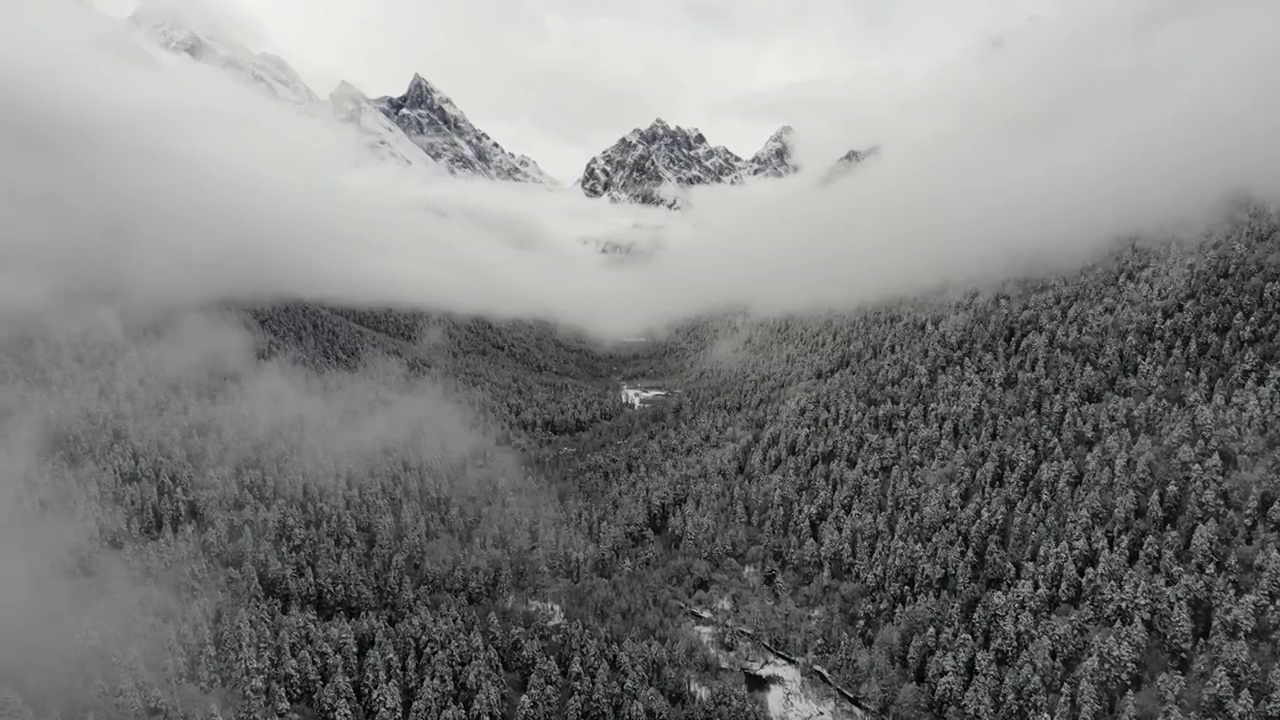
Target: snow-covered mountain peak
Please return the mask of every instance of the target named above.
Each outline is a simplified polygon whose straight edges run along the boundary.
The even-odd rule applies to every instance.
[[[648,127],[640,131],[642,135],[648,138],[674,137],[687,138],[689,142],[696,144],[706,144],[706,138],[697,127],[685,127],[668,123],[660,117],[654,120]]]
[[[742,159],[722,146],[711,146],[699,129],[671,125],[659,117],[646,127],[634,129],[588,163],[579,184],[588,197],[606,197],[615,202],[625,201],[675,208],[683,205],[681,189],[698,185],[736,183],[742,182]]]
[[[346,81],[341,82],[330,94],[328,106],[322,102],[284,59],[270,53],[255,53],[215,26],[205,23],[192,26],[171,7],[145,5],[127,19],[129,23],[140,31],[150,43],[171,57],[186,58],[224,70],[242,81],[266,91],[269,96],[293,105],[306,114],[323,116],[331,112],[338,120],[354,126],[361,143],[376,157],[400,166],[423,169],[433,174],[441,173],[439,166],[376,108],[365,94]]]
[[[367,96],[360,90],[346,80],[341,80],[330,94],[331,99],[335,97],[367,99]]]
[[[822,183],[827,184],[834,182],[842,178],[856,167],[871,158],[877,156],[880,152],[879,146],[873,146],[864,150],[851,150],[841,156],[823,176]]]
[[[517,164],[527,173],[537,181],[549,185],[560,185],[559,181],[548,174],[529,156],[521,154],[517,158]]]
[[[415,74],[403,95],[382,97],[370,102],[397,125],[411,141],[451,174],[462,176],[475,176],[488,179],[524,182],[546,183],[549,179],[537,164],[526,157],[513,155],[473,124],[449,97],[419,74]]]
[[[369,99],[357,88],[343,79],[330,93],[329,100],[339,118],[350,121],[358,119],[364,108],[369,105]]]
[[[442,92],[435,87],[420,74],[414,73],[403,97],[405,107],[417,109],[446,105],[453,106],[452,101]]]
[[[424,168],[434,173],[440,172],[440,167],[404,134],[402,130],[382,113],[365,94],[346,80],[340,82],[330,94],[329,99],[336,117],[357,127],[364,139],[365,145],[377,156],[400,166]]]
[[[798,171],[799,167],[794,160],[794,129],[789,125],[783,125],[768,138],[760,150],[747,161],[746,172],[753,177],[766,177],[775,178],[788,176]]]
[[[634,129],[587,163],[582,176],[576,183],[588,197],[605,197],[615,202],[632,202],[678,209],[686,204],[688,189],[695,186],[717,184],[738,185],[748,180],[784,178],[801,170],[795,159],[795,129],[789,125],[780,126],[750,159],[743,159],[722,145],[712,146],[697,128],[671,125],[659,116],[647,127]],[[849,151],[824,176],[823,182],[829,182],[875,153],[876,149],[864,151]]]

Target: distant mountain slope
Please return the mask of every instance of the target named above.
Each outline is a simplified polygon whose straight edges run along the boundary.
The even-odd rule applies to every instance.
[[[879,146],[874,146],[865,150],[851,150],[841,157],[826,171],[821,182],[826,185],[839,180],[845,176],[855,168],[868,159],[879,154]]]
[[[784,125],[769,138],[761,149],[746,162],[744,169],[750,176],[775,178],[788,176],[797,172],[799,168],[794,159],[794,129],[789,125]]]
[[[589,198],[605,197],[614,202],[628,202],[680,209],[686,206],[686,193],[689,188],[708,185],[739,185],[749,180],[782,178],[795,174],[801,169],[795,158],[794,129],[787,124],[778,129],[752,157],[744,159],[723,146],[712,146],[698,129],[671,125],[659,118],[645,128],[636,128],[588,162],[580,179],[575,182]],[[834,179],[870,153],[854,150],[842,157],[824,178]]]
[[[297,105],[310,105],[320,102],[318,98],[289,64],[277,56],[265,53],[255,53],[224,33],[212,28],[193,29],[163,11],[148,7],[140,9],[128,18],[129,23],[141,31],[158,46],[167,51],[188,56],[196,61],[228,70],[245,81],[262,89],[275,98]]]
[[[132,14],[127,20],[161,50],[225,70],[276,99],[313,111],[332,112],[338,119],[356,126],[370,151],[382,160],[406,167],[419,167],[456,176],[547,185],[559,184],[530,157],[509,152],[471,122],[449,97],[416,73],[403,96],[371,98],[344,81],[330,95],[326,106],[284,59],[268,53],[256,53],[217,28],[192,28],[175,15],[147,6]],[[801,170],[795,159],[794,131],[789,124],[778,129],[753,156],[745,159],[721,145],[712,146],[698,129],[669,124],[659,118],[645,128],[635,129],[588,162],[581,177],[574,182],[586,196],[677,209],[685,207],[688,188],[705,185],[739,185],[749,180],[783,178]],[[821,178],[823,184],[834,182],[877,150],[853,150],[840,158]]]
[[[273,98],[294,105],[311,114],[324,115],[331,113],[339,120],[355,126],[366,148],[377,158],[400,166],[426,169],[436,173],[441,172],[441,167],[417,145],[411,141],[399,127],[384,116],[362,92],[344,81],[330,94],[328,105],[320,100],[285,60],[267,53],[255,53],[216,28],[193,29],[177,16],[148,7],[139,10],[129,17],[130,24],[139,29],[147,39],[161,50],[225,70],[247,83],[264,91]]]
[[[398,97],[383,96],[370,102],[400,128],[408,138],[449,173],[460,176],[474,176],[495,180],[548,184],[555,182],[528,156],[514,156],[473,124],[451,99],[416,73],[405,93]]]
[[[367,147],[377,156],[392,163],[407,167],[422,167],[438,172],[442,171],[441,166],[430,157],[393,122],[388,118],[359,90],[343,80],[330,95],[330,103],[336,116],[341,120],[357,126]]]
[[[517,165],[527,173],[534,181],[550,185],[559,185],[558,181],[547,173],[531,158],[522,154],[516,158]]]
[[[669,125],[659,117],[645,129],[637,128],[620,139],[612,146],[589,161],[580,180],[581,189],[589,197],[606,197],[614,201],[624,201],[678,208],[682,206],[681,189],[697,185],[742,183],[744,160],[723,146],[711,146],[703,134],[696,129]]]

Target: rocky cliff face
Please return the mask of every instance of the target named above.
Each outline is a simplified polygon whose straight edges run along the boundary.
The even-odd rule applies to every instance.
[[[401,166],[418,167],[454,175],[550,184],[555,182],[530,157],[512,155],[473,125],[445,94],[417,75],[403,96],[371,99],[345,81],[330,94],[328,106],[320,100],[288,63],[274,55],[253,52],[217,28],[192,28],[176,15],[147,6],[132,15],[128,20],[153,44],[166,52],[219,68],[281,100],[314,114],[332,113],[337,119],[356,126],[365,145],[379,158]]]
[[[357,126],[366,145],[379,158],[402,166],[421,167],[455,176],[550,185],[558,184],[531,157],[510,153],[471,122],[449,97],[420,75],[414,76],[404,94],[370,99],[345,81],[330,94],[329,107],[337,118]],[[795,158],[794,130],[788,125],[779,128],[752,157],[745,159],[721,145],[712,145],[698,129],[671,125],[660,118],[644,128],[636,128],[588,162],[581,177],[574,182],[586,196],[679,209],[686,206],[688,190],[698,185],[732,185],[791,176],[801,170]],[[329,111],[290,65],[278,56],[253,52],[215,28],[192,29],[175,18],[148,8],[131,15],[130,22],[163,50],[226,70],[278,99],[314,111]],[[867,150],[851,150],[828,168],[818,182],[833,184],[879,151],[874,147]]]
[[[745,163],[744,171],[752,177],[778,178],[788,176],[800,170],[794,159],[794,130],[790,125],[784,125],[769,138],[761,149]]]
[[[330,103],[337,118],[357,127],[366,147],[377,157],[401,166],[422,168],[435,172],[442,172],[442,168],[417,145],[411,141],[399,127],[382,113],[366,95],[344,80],[330,94]]]
[[[637,128],[589,161],[579,182],[580,187],[588,197],[606,197],[615,202],[623,201],[677,208],[683,205],[682,190],[691,186],[742,182],[743,159],[722,146],[712,146],[698,129],[670,125],[660,118],[645,128]]]
[[[784,125],[768,139],[760,150],[746,160],[722,146],[712,146],[698,129],[669,125],[660,118],[646,128],[637,128],[588,162],[580,179],[576,183],[588,197],[603,197],[615,202],[630,202],[679,209],[686,206],[688,188],[706,185],[736,185],[749,181],[783,178],[801,171],[795,159],[794,129]],[[832,182],[875,151],[854,151],[842,157],[825,175],[823,182]]]
[[[420,75],[415,75],[402,96],[377,98],[370,103],[399,127],[408,138],[446,171],[453,175],[478,177],[494,180],[539,183],[550,183],[550,179],[537,164],[526,156],[514,156],[473,124],[452,100]]]

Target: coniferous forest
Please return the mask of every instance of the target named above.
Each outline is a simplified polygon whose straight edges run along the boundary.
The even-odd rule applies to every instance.
[[[83,315],[7,324],[0,338],[0,494],[0,718],[547,719],[769,718],[760,678],[726,663],[694,625],[714,622],[721,642],[766,649],[841,691],[835,716],[942,720],[1280,718],[1280,238],[1273,212],[1251,206],[1195,242],[1127,241],[1081,269],[818,316],[697,318],[643,343],[606,344],[552,324],[298,303]],[[670,394],[633,408],[621,399],[623,383],[652,383]]]

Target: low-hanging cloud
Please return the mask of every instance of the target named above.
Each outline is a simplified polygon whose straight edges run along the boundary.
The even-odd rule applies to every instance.
[[[338,302],[432,306],[467,312],[549,317],[618,335],[707,310],[745,306],[761,312],[840,308],[948,283],[972,281],[1042,263],[1078,260],[1120,234],[1166,230],[1206,220],[1223,196],[1243,189],[1267,199],[1280,197],[1280,88],[1268,77],[1280,58],[1269,29],[1280,25],[1280,7],[1271,1],[1075,3],[938,72],[895,87],[832,86],[801,127],[811,148],[834,147],[852,137],[879,140],[885,152],[834,185],[818,187],[816,171],[776,183],[694,192],[692,209],[680,217],[588,201],[573,192],[349,172],[359,148],[343,127],[269,101],[212,68],[126,62],[116,43],[98,41],[125,30],[76,3],[20,0],[0,10],[0,90],[7,100],[0,114],[0,300],[9,311],[42,307],[69,295],[95,294],[143,304],[299,297]],[[593,254],[577,238],[647,224],[664,225],[666,248],[647,262],[614,265]]]
[[[216,698],[187,685],[172,664],[195,628],[206,627],[198,616],[219,598],[219,572],[189,571],[192,558],[209,558],[195,522],[160,520],[140,507],[199,507],[198,515],[231,517],[246,488],[266,480],[278,497],[290,497],[306,488],[323,496],[342,493],[352,483],[393,482],[430,491],[479,513],[502,513],[507,498],[517,497],[533,508],[538,498],[523,481],[513,453],[496,447],[482,422],[437,385],[389,359],[373,360],[356,372],[315,373],[281,360],[259,360],[254,336],[240,316],[208,311],[154,313],[68,305],[31,317],[0,322],[0,701],[13,692],[43,716],[101,714],[105,701],[99,691],[148,678],[188,712],[204,711]],[[152,531],[162,537],[153,544],[143,540]]]

